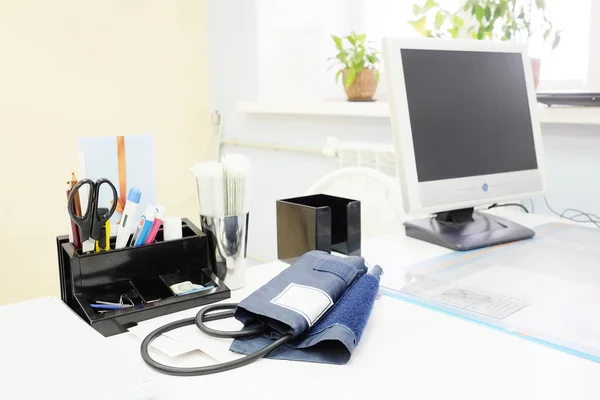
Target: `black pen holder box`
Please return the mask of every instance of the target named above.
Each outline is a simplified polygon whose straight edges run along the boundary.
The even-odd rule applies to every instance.
[[[281,200],[276,201],[277,225],[277,240],[278,258],[283,261],[291,263],[307,252],[313,250],[320,250],[331,253],[332,251],[348,255],[360,255],[361,241],[361,214],[359,201],[322,194],[306,196]]]
[[[105,336],[109,336],[127,331],[128,327],[135,326],[138,322],[167,314],[227,299],[230,297],[230,290],[212,273],[209,259],[207,238],[204,233],[187,219],[182,219],[182,239],[163,241],[162,227],[157,234],[155,243],[136,247],[129,247],[116,250],[113,237],[111,241],[111,250],[82,254],[81,250],[76,250],[66,235],[57,237],[58,257],[62,300],[94,328]],[[201,291],[178,296],[169,289],[172,284],[186,281],[212,288]],[[100,302],[121,303],[132,306],[114,310],[100,310],[91,306]]]

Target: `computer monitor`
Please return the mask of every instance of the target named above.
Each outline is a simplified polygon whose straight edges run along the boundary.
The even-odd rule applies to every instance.
[[[526,46],[515,43],[486,41],[398,38],[384,38],[383,43],[383,57],[390,104],[391,119],[405,210],[409,214],[434,214],[431,218],[413,220],[405,223],[406,235],[457,250],[467,250],[534,237],[534,231],[505,219],[473,211],[476,206],[530,198],[544,193],[545,180],[541,133],[536,111],[536,97],[532,69]]]

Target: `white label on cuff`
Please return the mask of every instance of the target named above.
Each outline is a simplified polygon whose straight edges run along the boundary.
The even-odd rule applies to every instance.
[[[331,298],[326,292],[317,288],[291,283],[277,296],[270,302],[296,312],[306,319],[310,327],[334,304]]]

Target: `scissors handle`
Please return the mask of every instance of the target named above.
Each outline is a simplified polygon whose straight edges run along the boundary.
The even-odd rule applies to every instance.
[[[115,187],[109,179],[101,178],[95,182],[94,191],[94,200],[92,211],[92,223],[90,237],[95,240],[100,240],[102,235],[102,228],[115,212],[117,206],[118,198],[117,192]],[[111,189],[113,197],[111,208],[109,209],[99,207],[99,203],[100,189],[103,184],[107,184]]]
[[[101,178],[96,181],[95,186],[96,194],[95,199],[96,197],[96,207],[97,221],[103,223],[109,220],[114,213],[118,204],[118,196],[117,191],[115,187],[111,181],[105,178]],[[97,212],[98,208],[98,201],[100,192],[100,188],[102,184],[106,184],[112,189],[113,199],[111,207],[107,212],[100,214]]]
[[[116,210],[118,198],[117,192],[115,187],[109,179],[101,178],[94,182],[89,179],[81,179],[73,188],[69,196],[68,205],[68,213],[72,220],[78,225],[81,230],[82,241],[90,239],[99,240],[101,235],[101,229],[105,222],[109,220]],[[77,216],[73,211],[73,204],[76,194],[83,185],[89,185],[90,189],[87,204],[85,209],[85,213],[81,216]],[[107,212],[99,213],[98,208],[98,204],[100,192],[100,188],[103,184],[107,184],[111,189],[113,197],[111,208]]]
[[[89,239],[91,234],[92,224],[91,206],[93,201],[93,196],[95,185],[93,181],[89,179],[82,179],[71,190],[68,200],[68,212],[70,217],[81,230],[81,237],[82,241]],[[75,200],[75,196],[84,185],[89,185],[89,194],[85,212],[83,212],[83,208],[81,208],[83,213],[80,217],[75,214],[73,205]]]

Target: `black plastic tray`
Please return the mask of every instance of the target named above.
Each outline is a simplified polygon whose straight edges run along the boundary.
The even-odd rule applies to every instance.
[[[58,257],[62,300],[88,323],[106,337],[123,332],[138,322],[171,313],[227,299],[230,295],[230,290],[212,272],[207,250],[207,239],[203,232],[186,219],[182,219],[183,238],[164,242],[162,228],[157,234],[156,243],[141,246],[103,252],[82,254],[80,250],[76,250],[68,240],[68,236],[57,236]],[[181,296],[175,296],[169,288],[168,283],[190,281],[198,284],[215,286],[214,288]],[[121,295],[125,295],[135,303],[133,307],[105,312],[100,312],[89,305],[99,300],[114,302],[119,302]],[[110,246],[114,248],[114,237]]]

